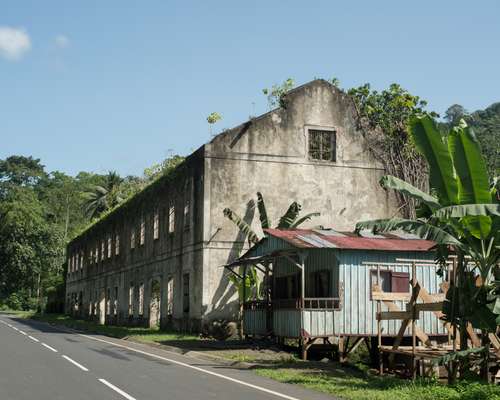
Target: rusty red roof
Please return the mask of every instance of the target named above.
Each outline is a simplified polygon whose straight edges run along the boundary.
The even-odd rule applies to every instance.
[[[333,230],[291,229],[287,230],[271,229],[264,229],[265,233],[283,240],[298,248],[337,248],[342,249],[365,250],[404,251],[429,251],[435,246],[435,242],[428,240],[419,239],[413,235],[405,233],[379,234],[375,235],[369,232],[365,231],[358,234],[350,232],[341,232]]]

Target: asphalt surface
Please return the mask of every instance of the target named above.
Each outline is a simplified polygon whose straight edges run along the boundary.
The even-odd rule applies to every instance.
[[[0,314],[0,400],[86,400],[90,399],[107,400],[151,400],[155,399],[170,400],[192,400],[203,399],[232,400],[281,400],[332,400],[329,396],[307,390],[297,386],[279,383],[256,375],[250,371],[233,368],[143,345],[99,335],[88,335],[59,329],[41,322],[14,318],[5,314]]]

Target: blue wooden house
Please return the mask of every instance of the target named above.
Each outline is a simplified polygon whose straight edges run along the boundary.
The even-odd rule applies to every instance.
[[[434,263],[433,242],[419,239],[407,234],[394,234],[374,235],[370,233],[359,234],[329,230],[310,230],[298,229],[288,230],[266,229],[264,238],[239,259],[226,266],[243,276],[248,266],[256,266],[263,275],[264,289],[253,299],[244,303],[244,333],[249,336],[273,335],[279,339],[294,338],[301,342],[304,357],[309,346],[321,339],[326,342],[333,338],[348,353],[347,343],[350,339],[352,348],[363,339],[375,338],[380,331],[381,336],[397,336],[402,321],[393,320],[377,321],[377,312],[404,308],[411,295],[410,280],[413,266],[418,282],[430,296],[440,300],[444,297],[442,289],[446,276],[440,276]],[[431,338],[447,336],[447,331],[435,312],[424,312],[417,322],[418,328]],[[375,291],[382,291],[389,301],[375,302]]]

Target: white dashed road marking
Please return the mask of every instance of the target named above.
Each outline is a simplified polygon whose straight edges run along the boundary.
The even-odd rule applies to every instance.
[[[36,342],[38,342],[40,341],[36,338],[32,336],[28,335],[28,337],[32,340]]]
[[[44,343],[41,343],[41,345],[54,352],[59,352],[56,349]]]
[[[104,379],[98,379],[99,381],[115,391],[124,397],[129,400],[136,400],[136,399],[117,387],[110,383]]]
[[[226,380],[260,391],[285,399],[290,400],[298,400],[300,399],[281,393],[259,386],[236,379],[205,369],[182,362],[157,355],[116,343],[83,334],[78,334],[81,336],[93,340],[109,344],[115,346],[127,349],[128,350],[162,360],[191,369]]]
[[[69,357],[65,355],[62,355],[62,357],[76,366],[82,370],[88,372],[89,370],[85,367],[72,359]]]
[[[18,332],[26,336],[27,334],[27,333],[21,330],[17,330],[20,331]]]

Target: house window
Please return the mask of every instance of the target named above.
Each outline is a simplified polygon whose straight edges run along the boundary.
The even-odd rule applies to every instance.
[[[280,299],[296,299],[300,297],[300,274],[287,275],[289,276],[277,277],[275,280],[275,298]]]
[[[168,232],[169,234],[173,234],[174,233],[175,225],[175,207],[173,204],[169,207],[168,222]]]
[[[112,254],[112,240],[111,236],[109,237],[108,238],[107,255],[108,258],[111,258]]]
[[[327,298],[332,297],[331,274],[329,270],[321,270],[309,273],[306,282],[306,293],[307,297],[318,298]]]
[[[141,317],[144,313],[144,283],[140,283],[139,290],[139,308],[138,312]]]
[[[132,281],[130,284],[129,290],[128,309],[128,314],[129,316],[133,316],[134,295],[134,293],[135,288],[133,282]]]
[[[135,243],[136,241],[135,236],[135,232],[134,228],[132,228],[130,238],[130,248],[133,249],[135,248]]]
[[[397,272],[389,270],[380,270],[380,280],[378,285],[383,292],[404,293],[409,293],[410,289],[410,277],[409,273],[403,272]],[[377,284],[377,280],[378,274],[376,270],[371,270],[371,282],[372,286]]]
[[[188,273],[183,275],[183,311],[185,314],[189,314],[190,308],[190,277]]]
[[[154,214],[153,225],[153,236],[155,240],[159,238],[159,212],[157,209]]]
[[[140,228],[140,244],[141,246],[144,245],[145,241],[145,219],[143,218],[141,219]]]
[[[120,236],[117,234],[115,237],[115,255],[119,255],[120,249]]]
[[[95,255],[95,263],[97,264],[99,260],[99,250],[98,245],[96,245],[95,252],[94,257]]]
[[[309,158],[314,160],[329,161],[336,161],[336,131],[314,130],[308,130],[309,140]]]
[[[103,240],[101,243],[101,261],[105,259],[105,243]]]
[[[89,255],[89,264],[93,264],[94,260],[93,251],[93,249],[91,249]]]

